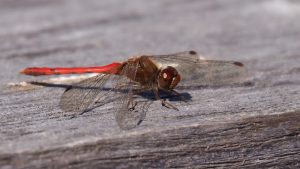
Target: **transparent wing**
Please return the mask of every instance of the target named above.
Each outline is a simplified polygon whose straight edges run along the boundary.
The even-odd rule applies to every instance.
[[[114,102],[116,108],[117,106],[117,110],[115,115],[116,121],[119,127],[124,130],[128,130],[134,128],[138,125],[145,119],[146,115],[146,113],[151,103],[152,102],[143,95],[143,90],[140,85],[133,81],[134,79],[133,80],[126,78],[121,79],[123,80],[118,81],[116,88],[119,93],[119,98]],[[137,69],[137,65],[133,64],[132,65],[128,64],[122,69],[121,74],[131,74],[135,75],[132,77],[135,77]]]
[[[177,70],[181,76],[181,81],[179,86],[221,86],[226,85],[239,84],[243,83],[247,80],[248,76],[247,74],[247,70],[243,64],[239,62],[231,61],[204,60],[199,59],[199,57],[196,52],[192,51],[186,51],[188,52],[183,52],[169,55],[165,55],[149,56],[154,63],[160,68],[171,66]]]
[[[119,106],[119,107],[115,115],[116,121],[118,125],[121,129],[126,130],[132,129],[134,128],[143,122],[145,118],[150,105],[151,105],[151,101],[148,100],[141,95],[137,95],[138,88],[134,90],[129,90],[125,97],[124,94],[122,98],[122,96],[115,102],[113,102]]]
[[[99,75],[89,78],[77,83],[66,89],[61,98],[59,105],[62,110],[68,112],[84,112],[88,110],[89,108],[94,102],[97,96],[97,95],[101,93],[101,100],[104,100],[105,97],[108,97],[111,90],[111,88],[105,88],[104,84],[105,85],[111,77],[112,75],[103,74],[99,74]]]
[[[151,102],[146,98],[141,95],[135,95],[143,91],[140,85],[124,76],[100,74],[96,76],[89,78],[78,83],[74,84],[64,92],[61,98],[59,105],[62,110],[68,112],[83,112],[91,110],[93,108],[98,107],[108,102],[113,102],[116,110],[116,114],[115,115],[118,126],[122,129],[126,130],[134,128],[142,122],[146,116],[146,113],[149,107]],[[136,75],[137,66],[127,64],[123,69],[120,74],[123,75],[132,74]]]

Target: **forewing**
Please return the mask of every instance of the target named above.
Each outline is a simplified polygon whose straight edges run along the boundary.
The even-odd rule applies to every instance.
[[[192,51],[183,52],[175,54],[167,55],[162,55],[154,56],[150,57],[153,61],[159,68],[163,68],[169,66],[174,67],[179,73],[181,77],[181,81],[178,86],[201,86],[199,87],[206,86],[222,86],[227,85],[240,84],[244,83],[247,79],[248,75],[245,67],[241,62],[228,61],[206,60],[201,60],[197,54]]]

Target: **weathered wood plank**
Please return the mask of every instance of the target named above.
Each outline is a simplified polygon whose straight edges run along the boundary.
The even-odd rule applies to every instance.
[[[299,2],[286,0],[264,0],[242,1],[237,0],[183,1],[178,0],[156,1],[146,1],[134,0],[126,2],[119,0],[102,1],[90,0],[86,1],[74,0],[1,0],[0,5],[0,76],[0,168],[67,168],[130,168],[134,167],[155,168],[180,167],[225,168],[299,168],[299,133],[300,87],[300,45],[298,41],[300,37]],[[248,68],[251,83],[247,85],[189,90],[178,90],[191,98],[192,102],[185,104],[173,101],[180,111],[169,110],[161,106],[159,101],[153,102],[144,122],[134,130],[122,131],[117,127],[114,117],[113,103],[106,105],[79,116],[64,113],[57,107],[63,88],[40,88],[36,90],[25,90],[17,91],[7,87],[7,83],[34,80],[41,80],[45,78],[35,78],[19,75],[18,71],[29,66],[67,66],[102,65],[117,60],[126,60],[128,56],[143,54],[167,54],[192,49],[198,51],[208,59],[235,60],[243,62]]]
[[[85,167],[94,168],[101,166],[101,168],[154,168],[193,167],[213,168],[217,167],[254,168],[261,168],[272,167],[285,168],[289,166],[299,167],[300,157],[299,141],[300,127],[300,119],[299,112],[291,112],[280,115],[264,116],[259,116],[229,123],[209,125],[203,125],[195,123],[183,126],[178,126],[165,130],[146,131],[137,135],[133,133],[125,137],[110,139],[96,140],[65,147],[33,152],[25,152],[20,154],[8,155],[2,154],[0,164],[4,165],[8,163],[13,164],[13,167],[30,168],[34,165],[44,168],[50,167],[57,168],[81,168]]]

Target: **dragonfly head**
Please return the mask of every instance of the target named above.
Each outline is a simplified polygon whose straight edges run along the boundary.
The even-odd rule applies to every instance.
[[[158,76],[158,84],[159,88],[168,89],[174,89],[177,85],[180,82],[181,78],[179,74],[175,68],[170,66],[167,67],[162,69],[161,69]]]

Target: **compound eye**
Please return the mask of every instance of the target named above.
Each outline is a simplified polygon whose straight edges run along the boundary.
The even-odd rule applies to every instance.
[[[173,89],[177,85],[180,80],[180,77],[176,69],[170,66],[168,66],[168,67],[164,69],[160,72],[159,79],[159,87],[166,89]]]
[[[171,70],[165,69],[162,71],[162,78],[166,81],[167,81],[171,80],[174,75],[173,76],[173,72],[169,71]]]

